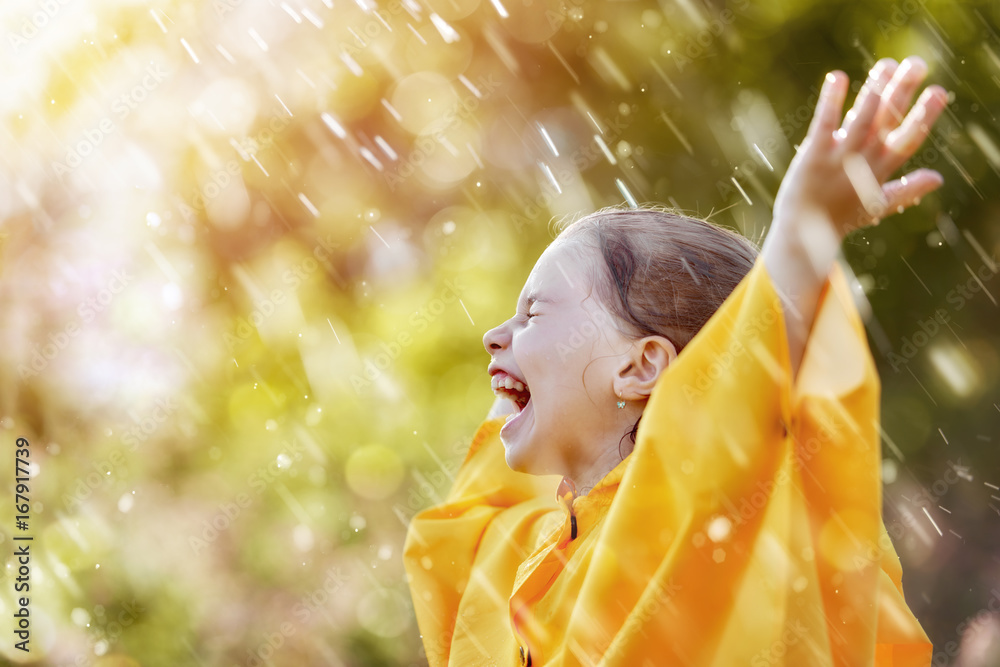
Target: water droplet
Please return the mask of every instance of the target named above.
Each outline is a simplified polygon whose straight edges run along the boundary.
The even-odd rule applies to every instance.
[[[716,516],[709,524],[706,531],[709,538],[714,542],[719,542],[728,538],[731,530],[731,522],[726,516]]]
[[[118,510],[123,513],[128,513],[133,506],[134,502],[134,496],[131,494],[123,494],[119,499],[117,505]]]
[[[311,550],[314,545],[314,538],[313,533],[309,526],[300,523],[293,530],[293,541],[297,550],[304,552]]]

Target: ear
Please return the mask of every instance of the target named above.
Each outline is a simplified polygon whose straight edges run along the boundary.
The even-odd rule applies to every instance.
[[[660,376],[677,357],[676,348],[670,340],[663,336],[653,335],[636,340],[626,355],[614,378],[614,391],[626,400],[642,400],[648,398]]]

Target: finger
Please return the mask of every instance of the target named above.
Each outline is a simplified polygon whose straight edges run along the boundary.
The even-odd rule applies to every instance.
[[[902,124],[887,135],[886,146],[889,151],[887,168],[887,173],[892,173],[916,151],[929,134],[932,127],[948,103],[948,94],[941,86],[933,85],[925,89],[911,111],[907,115]]]
[[[903,113],[909,106],[916,89],[927,74],[927,67],[923,59],[916,56],[909,56],[901,63],[882,95],[882,104],[879,108],[874,121],[874,125],[880,140],[884,140],[890,131],[898,126],[903,119]]]
[[[857,150],[870,136],[873,122],[880,107],[885,89],[897,68],[896,62],[885,58],[891,62],[877,71],[873,67],[873,76],[866,81],[864,92],[865,98],[847,130],[840,135],[844,140],[845,148],[850,151]]]
[[[824,150],[832,141],[834,132],[841,123],[842,109],[846,97],[848,78],[844,72],[837,70],[827,74],[825,80],[807,135],[818,140],[814,144]]]
[[[843,155],[843,165],[845,173],[866,213],[872,218],[877,219],[883,216],[887,211],[889,203],[885,196],[883,187],[866,159],[862,154],[855,152],[849,152]]]
[[[943,183],[943,178],[939,172],[931,169],[922,168],[909,173],[901,178],[887,183],[882,187],[888,206],[887,216],[893,213],[901,213],[910,206],[918,204],[923,196],[939,188]]]
[[[881,92],[880,87],[877,95],[873,95],[873,84],[882,81],[882,86],[889,81],[898,65],[893,58],[882,58],[871,69],[865,83],[859,92],[854,104],[847,113],[842,128],[843,132],[841,136],[847,136],[851,127],[862,112],[866,104],[874,104],[873,116],[877,110]]]

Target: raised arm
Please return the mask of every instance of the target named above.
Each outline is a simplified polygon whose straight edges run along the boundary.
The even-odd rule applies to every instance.
[[[903,116],[928,69],[922,58],[910,56],[900,64],[888,57],[875,64],[849,113],[840,121],[849,81],[842,71],[828,73],[808,131],[777,192],[773,221],[760,254],[785,309],[793,379],[797,374],[822,288],[845,236],[855,229],[877,223],[881,218],[919,202],[921,196],[939,187],[944,180],[937,171],[920,168],[899,179],[885,182],[920,146],[947,102],[947,93],[937,84],[926,88],[909,114]]]

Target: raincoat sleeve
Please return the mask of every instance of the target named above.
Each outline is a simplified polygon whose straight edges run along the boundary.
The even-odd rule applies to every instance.
[[[581,655],[604,667],[660,664],[761,667],[771,665],[929,667],[933,647],[904,600],[899,561],[881,519],[879,408],[880,383],[861,320],[840,266],[834,265],[823,286],[797,378],[792,378],[782,305],[760,256],[751,271],[657,381],[640,423],[632,461],[608,512],[568,628],[561,665],[588,664]]]
[[[408,527],[403,556],[416,616],[430,667],[449,664],[472,664],[450,655],[452,635],[467,616],[459,613],[460,606],[468,604],[467,588],[501,599],[505,609],[518,565],[529,555],[542,527],[538,520],[551,511],[560,476],[537,476],[511,471],[505,460],[505,451],[498,432],[505,422],[505,416],[484,420],[473,436],[469,449],[444,502],[416,513]],[[489,558],[488,568],[495,580],[470,582],[474,563]],[[509,627],[497,624],[496,630],[509,633]],[[475,612],[467,605],[463,611]]]

